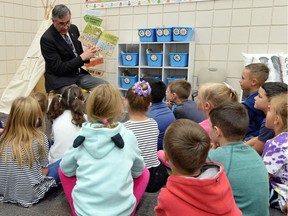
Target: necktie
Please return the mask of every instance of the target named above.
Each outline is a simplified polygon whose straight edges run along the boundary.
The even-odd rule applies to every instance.
[[[70,38],[66,33],[64,36],[66,42],[73,51],[73,46],[72,42]]]
[[[75,56],[79,56],[78,55],[75,48],[74,47],[74,46],[70,38],[66,33],[64,36],[66,42],[71,49],[75,55]]]

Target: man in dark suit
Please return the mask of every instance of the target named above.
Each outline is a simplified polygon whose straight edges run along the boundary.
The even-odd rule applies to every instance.
[[[45,61],[45,85],[47,93],[54,90],[60,93],[68,86],[75,85],[88,90],[92,90],[96,86],[103,83],[108,83],[107,81],[91,76],[88,72],[81,68],[85,63],[95,56],[96,51],[96,47],[89,47],[84,52],[81,43],[77,40],[80,34],[76,25],[71,24],[71,12],[67,6],[61,4],[55,6],[52,11],[52,20],[53,24],[48,28],[42,36],[40,41],[41,51]]]

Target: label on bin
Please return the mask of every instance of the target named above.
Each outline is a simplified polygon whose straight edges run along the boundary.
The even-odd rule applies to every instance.
[[[153,61],[157,61],[158,60],[158,56],[153,54],[150,56],[150,59]]]
[[[179,35],[184,36],[188,34],[188,32],[186,28],[180,28],[182,29],[176,28],[173,30],[173,34],[177,36]]]
[[[151,30],[146,30],[145,33],[146,38],[147,37],[151,37],[152,33]]]
[[[128,77],[124,79],[124,83],[127,84],[131,83],[130,82],[130,77],[129,79]]]
[[[157,35],[161,37],[162,35],[163,37],[163,35],[167,37],[168,36],[170,35],[170,30],[166,28],[167,29],[158,29],[156,33]]]
[[[175,54],[177,55],[174,55],[173,59],[177,62],[181,61],[181,56],[179,54]]]
[[[157,33],[158,36],[162,36],[163,34],[163,30],[162,29],[158,29],[156,33]]]
[[[140,30],[138,31],[138,35],[141,37],[151,37],[152,35],[152,31],[148,29],[149,30]]]
[[[132,61],[132,56],[127,54],[125,58],[127,61]]]
[[[169,29],[164,29],[163,32],[164,36],[169,36],[170,34],[170,33]]]

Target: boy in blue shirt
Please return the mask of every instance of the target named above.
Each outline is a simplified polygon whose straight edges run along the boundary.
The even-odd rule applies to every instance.
[[[149,109],[147,115],[149,117],[154,119],[157,123],[159,131],[158,140],[157,150],[162,150],[163,148],[163,140],[165,132],[167,128],[175,119],[173,113],[166,105],[163,101],[166,91],[166,87],[165,83],[160,80],[153,78],[148,77],[143,79],[148,82],[149,82],[151,89],[151,99],[152,105]]]
[[[190,95],[191,91],[191,85],[188,81],[184,80],[173,80],[173,81],[169,83],[167,89],[166,93],[166,97],[167,105],[175,104],[177,105],[173,112],[176,119],[189,119],[197,123],[201,122],[206,119],[205,118],[205,113],[197,108],[197,104],[193,101],[188,99]]]
[[[254,63],[246,66],[245,67],[242,73],[242,76],[240,82],[239,80],[240,84],[242,90],[250,94],[249,95],[242,103],[246,106],[248,112],[249,118],[249,127],[245,135],[244,140],[245,141],[247,141],[253,137],[254,137],[258,136],[260,127],[261,127],[261,124],[265,117],[265,113],[263,111],[255,109],[254,104],[256,103],[255,102],[254,98],[258,95],[258,91],[261,85],[263,85],[268,78],[269,74],[269,69],[265,64],[259,63]]]

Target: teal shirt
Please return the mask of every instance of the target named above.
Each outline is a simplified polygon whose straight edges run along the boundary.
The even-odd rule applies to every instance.
[[[215,161],[223,164],[226,173],[231,185],[233,192],[234,197],[237,205],[242,212],[244,216],[269,216],[269,185],[268,174],[263,161],[256,151],[249,146],[244,144],[243,142],[235,142],[218,148],[214,150],[209,150],[208,161]]]
[[[118,126],[114,128],[97,128],[98,124],[93,124],[86,122],[82,126],[78,134],[85,137],[85,141],[77,148],[72,148],[65,153],[60,164],[63,173],[67,176],[72,176],[76,175],[77,181],[72,193],[74,207],[77,215],[106,216],[127,216],[131,214],[136,204],[136,199],[133,193],[133,179],[140,176],[144,168],[144,161],[140,153],[136,138],[132,131],[126,129],[122,123],[118,123]],[[110,137],[120,134],[125,144],[123,148],[118,148]]]

